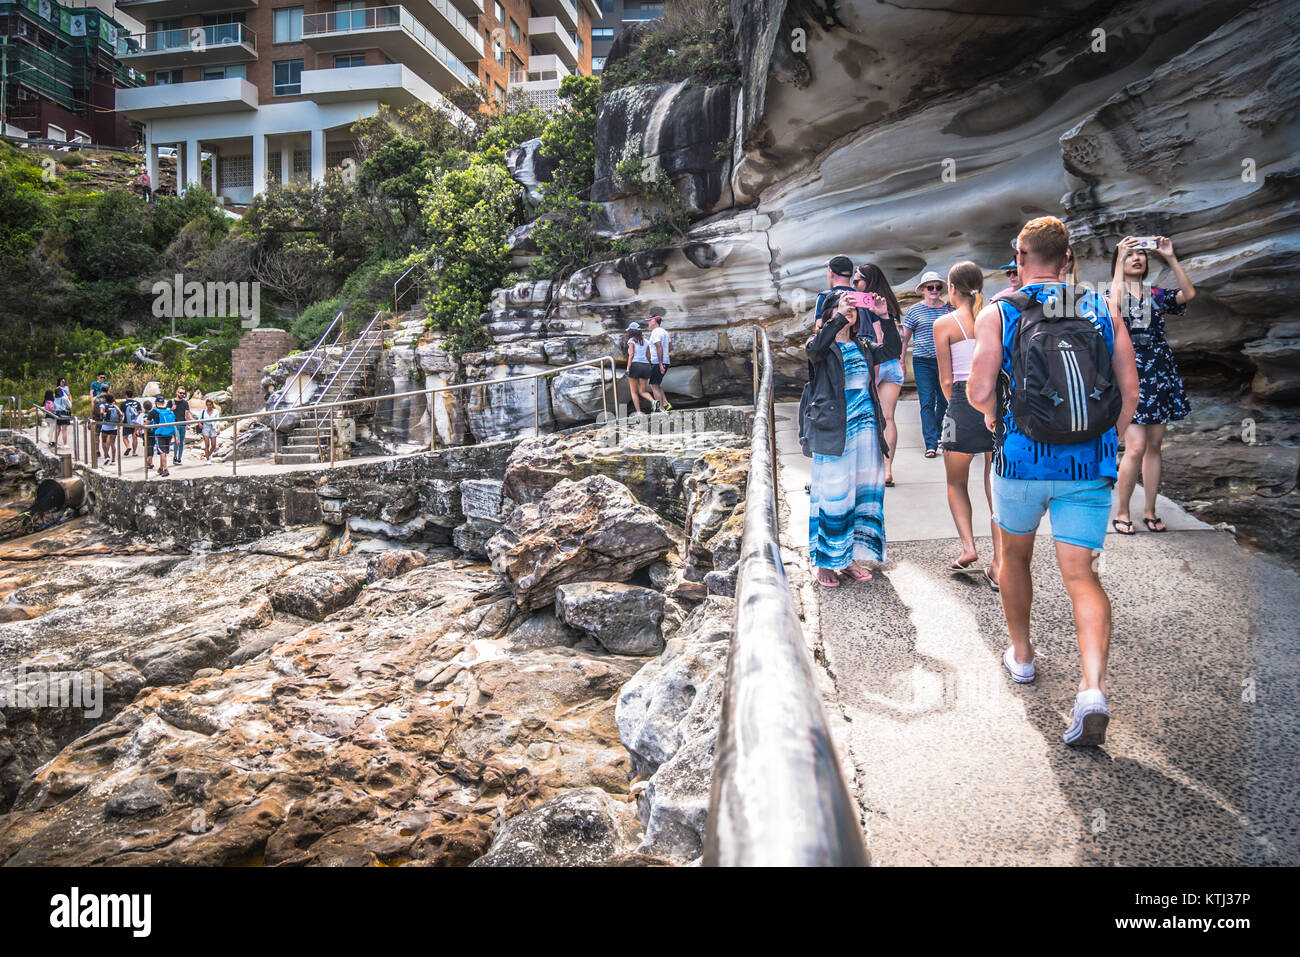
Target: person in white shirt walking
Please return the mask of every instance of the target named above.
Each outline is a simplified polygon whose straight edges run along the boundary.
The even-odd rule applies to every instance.
[[[668,400],[661,384],[670,365],[670,335],[662,326],[663,316],[653,315],[646,320],[650,330],[648,351],[651,365],[651,371],[648,383],[654,399],[653,411],[669,411],[672,407]]]

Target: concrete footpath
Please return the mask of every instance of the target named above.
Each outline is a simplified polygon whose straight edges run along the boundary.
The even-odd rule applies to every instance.
[[[951,573],[947,567],[959,548],[946,501],[943,460],[923,458],[916,401],[900,402],[896,484],[885,496],[889,559],[871,583],[811,588],[813,607],[805,610],[828,675],[826,701],[876,864],[1300,864],[1300,747],[1300,577],[1291,568],[1237,545],[1230,534],[1207,527],[1162,498],[1159,511],[1171,531],[1108,537],[1100,572],[1115,609],[1109,684],[1112,722],[1103,748],[1071,750],[1061,740],[1080,674],[1074,627],[1045,522],[1036,546],[1033,633],[1039,655],[1037,682],[1014,686],[999,663],[1007,638],[999,597],[981,578]],[[809,459],[799,454],[794,403],[778,406],[777,421],[784,551],[807,557]],[[981,473],[974,468],[970,486],[982,566],[992,553]]]

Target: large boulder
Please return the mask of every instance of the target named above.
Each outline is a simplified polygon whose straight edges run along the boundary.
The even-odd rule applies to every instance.
[[[503,825],[486,854],[471,866],[595,866],[636,848],[640,830],[633,806],[615,800],[599,788],[589,787],[565,792],[531,810],[511,818]]]
[[[662,627],[665,603],[663,595],[653,589],[613,582],[580,582],[558,586],[555,595],[556,617],[568,625],[584,632],[613,654],[642,655],[658,654],[663,648]]]
[[[734,607],[732,599],[711,596],[693,612],[659,658],[643,667],[622,689],[615,714],[621,738],[631,757],[633,774],[645,782],[640,794],[640,814],[647,831],[639,851],[683,862],[697,859],[702,851],[711,784],[716,736],[719,728]]]
[[[530,611],[552,603],[558,585],[580,581],[624,581],[638,569],[661,559],[674,545],[667,526],[659,516],[635,500],[628,488],[603,475],[593,475],[579,481],[563,480],[537,502],[518,506],[500,532],[486,544],[493,568],[504,577],[519,606]]]
[[[283,578],[267,589],[275,611],[314,621],[321,621],[331,614],[351,604],[366,585],[367,573],[365,569],[310,570]]]

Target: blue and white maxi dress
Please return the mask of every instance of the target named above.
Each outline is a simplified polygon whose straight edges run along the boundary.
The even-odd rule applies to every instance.
[[[810,496],[810,564],[815,567],[839,570],[846,569],[855,561],[886,561],[886,548],[883,509],[885,467],[877,436],[873,405],[868,383],[869,367],[859,348],[854,343],[838,343],[843,356],[846,394],[846,432],[844,452],[839,456],[817,454],[813,456]]]

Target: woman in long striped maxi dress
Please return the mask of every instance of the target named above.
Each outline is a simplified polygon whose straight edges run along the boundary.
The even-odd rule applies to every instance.
[[[870,581],[873,573],[859,563],[886,560],[886,542],[883,515],[886,447],[878,424],[883,422],[878,398],[870,344],[858,336],[859,316],[864,313],[846,300],[827,303],[807,351],[813,363],[813,416],[818,422],[810,428],[813,455],[809,527],[810,563],[817,568],[818,583],[826,587],[839,586],[838,572],[845,572],[855,581]]]

